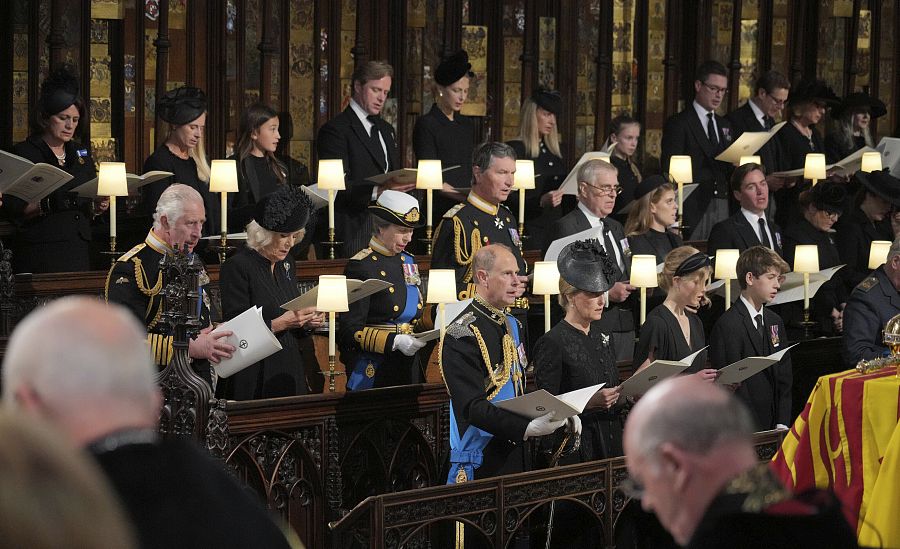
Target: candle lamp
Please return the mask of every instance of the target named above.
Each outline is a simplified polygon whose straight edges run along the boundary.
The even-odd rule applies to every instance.
[[[670,158],[669,173],[670,180],[677,185],[678,203],[678,216],[677,221],[679,228],[684,236],[683,213],[683,207],[684,195],[683,186],[692,182],[693,177],[691,160],[690,156],[682,155],[675,155]]]
[[[740,166],[750,163],[761,165],[761,157],[757,155],[753,155],[749,156],[741,156],[737,165]]]
[[[116,197],[128,195],[127,179],[126,172],[125,163],[119,162],[99,162],[98,186],[97,191],[98,196],[104,196],[109,197],[110,229],[110,253],[112,257],[112,261],[115,262],[116,258],[117,216]]]
[[[881,153],[877,152],[866,152],[862,155],[860,171],[868,173],[875,171],[879,171],[883,169]]]
[[[794,271],[803,274],[804,299],[803,316],[803,320],[800,324],[804,329],[804,333],[805,337],[810,337],[811,328],[816,324],[810,320],[809,307],[809,286],[810,274],[819,271],[819,262],[817,245],[797,245],[795,250],[794,267]]]
[[[534,164],[533,160],[516,160],[516,171],[514,175],[514,180],[513,189],[518,189],[519,193],[518,218],[519,242],[519,248],[522,249],[522,241],[525,237],[524,231],[525,211],[525,196],[526,190],[535,189],[535,179]]]
[[[714,278],[724,280],[725,294],[725,310],[729,308],[732,302],[731,295],[731,280],[737,279],[736,268],[736,263],[740,254],[739,250],[735,249],[718,249],[716,252]]]
[[[560,291],[559,284],[560,276],[556,261],[537,261],[534,265],[533,293],[536,295],[542,295],[544,308],[544,325],[545,333],[551,329],[550,302],[550,295],[559,295]]]
[[[818,181],[826,178],[826,168],[825,155],[821,153],[808,153],[805,158],[804,174],[803,175],[804,179],[812,180],[812,187],[816,185]]]
[[[878,268],[882,265],[886,263],[887,258],[892,242],[876,240],[871,242],[870,247],[868,263],[868,268],[873,270]]]
[[[228,249],[227,240],[227,193],[238,191],[237,167],[237,160],[213,160],[211,164],[210,179],[209,188],[210,192],[217,192],[221,193],[221,216],[219,256],[220,263],[224,263]]]
[[[335,225],[334,204],[336,192],[345,189],[343,161],[340,159],[324,159],[319,161],[318,170],[318,184],[319,188],[328,191],[328,240],[325,244],[329,247],[329,259],[335,259],[335,248],[340,242],[335,241]]]
[[[438,305],[438,317],[440,329],[440,340],[443,344],[443,341],[446,331],[445,304],[457,302],[456,287],[456,275],[454,270],[450,269],[433,269],[428,272],[428,284],[426,302]]]
[[[342,374],[335,371],[336,355],[336,313],[349,311],[346,277],[342,275],[320,275],[317,295],[316,310],[320,312],[328,312],[328,371],[325,375],[329,377],[329,392],[335,392],[335,377]]]
[[[433,221],[433,191],[443,189],[442,165],[440,160],[419,160],[416,181],[416,189],[425,190],[426,194],[426,235],[425,239],[427,252],[428,256],[432,253]]]
[[[640,323],[642,326],[645,321],[646,317],[647,288],[653,288],[658,286],[658,278],[656,264],[656,256],[647,254],[636,254],[632,256],[630,284],[640,289]]]

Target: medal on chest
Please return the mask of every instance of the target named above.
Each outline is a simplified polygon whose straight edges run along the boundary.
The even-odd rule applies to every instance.
[[[498,229],[503,229],[505,226],[503,219],[502,221],[498,215],[494,220],[495,226]]]
[[[779,330],[779,325],[770,325],[770,339],[773,347],[777,347],[780,343]]]
[[[413,263],[411,264],[403,263],[403,268],[404,278],[405,284],[410,285],[419,285],[421,281],[417,264]]]

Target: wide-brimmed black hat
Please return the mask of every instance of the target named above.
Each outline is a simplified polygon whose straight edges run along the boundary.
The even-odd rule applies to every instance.
[[[856,179],[860,181],[867,191],[882,198],[887,201],[896,206],[900,206],[900,179],[890,175],[889,169],[885,169],[868,173],[859,171],[855,174]]]
[[[614,283],[615,272],[609,257],[596,240],[574,241],[563,248],[557,260],[557,265],[561,278],[578,290],[589,292],[606,292]]]
[[[808,200],[816,209],[839,214],[843,213],[846,206],[846,200],[847,194],[845,184],[826,180],[806,190],[809,194]]]
[[[386,190],[381,193],[376,202],[368,207],[371,213],[391,223],[409,228],[418,228],[424,225],[420,211],[418,201],[412,196],[406,193],[392,190]]]
[[[560,93],[555,90],[549,90],[542,88],[537,88],[532,95],[532,99],[536,104],[538,106],[547,111],[552,113],[558,117],[561,115],[562,109],[562,101]]]
[[[789,104],[794,105],[803,102],[817,101],[822,103],[829,107],[834,107],[840,104],[840,99],[829,86],[822,81],[818,80],[806,80],[800,82],[796,87],[791,89],[788,101]]]
[[[207,102],[205,93],[197,87],[185,86],[168,91],[157,102],[157,113],[162,120],[174,125],[183,125],[199,118],[207,109]]]
[[[39,104],[43,113],[48,116],[56,114],[75,104],[79,97],[80,88],[78,80],[72,67],[68,65],[62,65],[51,72],[41,85]]]
[[[267,230],[278,233],[292,233],[304,228],[312,210],[312,204],[308,196],[296,185],[285,184],[277,191],[264,196],[260,201],[256,203],[254,219],[260,226]]]
[[[441,86],[449,86],[465,76],[471,77],[475,75],[471,71],[472,66],[469,60],[468,53],[464,50],[459,50],[449,56],[440,63],[435,72],[434,81]]]
[[[646,177],[635,187],[634,194],[634,200],[638,200],[645,195],[651,193],[661,186],[667,183],[666,179],[660,175],[653,175]]]
[[[872,118],[877,118],[887,113],[886,105],[881,100],[874,98],[863,92],[855,92],[846,96],[837,107],[833,108],[832,115],[835,117],[839,117],[847,113],[856,112],[867,108]]]

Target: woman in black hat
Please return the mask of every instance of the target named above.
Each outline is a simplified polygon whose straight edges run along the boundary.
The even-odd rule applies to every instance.
[[[4,195],[2,208],[7,217],[15,224],[17,229],[13,242],[13,266],[15,272],[39,273],[69,271],[84,271],[89,269],[89,245],[91,238],[92,201],[80,198],[71,190],[96,177],[95,165],[88,148],[73,140],[81,119],[86,121],[85,104],[79,93],[79,84],[70,67],[63,66],[52,71],[41,87],[37,115],[33,122],[31,135],[24,141],[15,145],[11,152],[35,163],[46,163],[58,167],[72,175],[73,179],[39,202],[28,203],[12,195]],[[104,209],[108,202],[97,202]]]
[[[207,114],[207,103],[205,93],[196,87],[183,86],[170,91],[157,101],[156,109],[159,116],[168,126],[164,132],[166,138],[164,143],[146,159],[143,168],[145,172],[157,170],[172,172],[174,176],[149,184],[142,188],[144,206],[146,211],[152,213],[161,194],[171,184],[177,182],[190,186],[199,192],[204,200],[206,219],[204,234],[217,234],[220,230],[218,202],[209,190],[210,166],[205,151],[205,140],[204,136]]]
[[[823,270],[842,264],[835,240],[833,227],[844,211],[846,199],[845,184],[826,180],[800,193],[799,200],[802,217],[788,227],[783,233],[784,245],[784,258],[793,269],[796,245],[817,245],[819,268]],[[845,286],[846,269],[841,269],[827,282],[818,291],[810,303],[811,315],[824,334],[838,334],[842,332],[842,309],[848,295]],[[786,325],[798,321],[803,311],[783,309]]]
[[[843,269],[848,293],[872,271],[868,267],[869,249],[873,240],[893,241],[894,235],[891,223],[891,212],[900,207],[900,179],[891,176],[888,169],[869,173],[858,171],[854,177],[861,185],[856,194],[850,210],[842,216],[834,226],[836,231],[835,239],[841,262],[847,265]]]
[[[525,222],[526,234],[530,237],[523,242],[526,249],[545,249],[549,243],[544,241],[553,223],[562,216],[563,195],[559,188],[567,173],[560,151],[560,141],[557,122],[562,110],[562,100],[559,92],[538,88],[531,96],[523,101],[520,115],[519,134],[516,138],[508,143],[514,150],[519,160],[534,160],[535,188],[525,192]],[[519,193],[511,193],[507,203],[513,212],[518,211],[518,201]]]
[[[706,346],[703,322],[693,311],[697,310],[706,299],[705,292],[712,271],[710,257],[690,246],[683,246],[673,250],[665,257],[663,270],[659,275],[659,286],[666,294],[665,300],[647,314],[645,323],[641,326],[639,340],[636,346],[633,363],[636,373],[655,360],[681,360]],[[706,367],[707,353],[703,350],[684,372],[696,374],[705,380],[712,381],[717,377],[717,371]]]
[[[682,237],[667,228],[676,223],[677,217],[677,204],[674,186],[666,181],[662,176],[653,175],[640,182],[635,189],[633,202],[625,224],[625,231],[632,254],[647,254],[656,256],[656,264],[662,263],[669,252],[673,249],[683,245]]]
[[[474,123],[471,118],[460,113],[469,93],[470,79],[475,76],[471,71],[468,55],[465,50],[459,50],[442,61],[434,73],[434,103],[429,112],[419,117],[416,121],[413,133],[413,148],[417,160],[440,160],[443,168],[458,167],[444,172],[445,190],[435,196],[433,218],[438,219],[455,204],[464,201],[467,193],[454,192],[451,188],[466,188],[471,186],[472,171],[471,166],[472,152],[476,143]]]
[[[348,312],[341,315],[337,337],[342,359],[347,369],[347,389],[352,391],[421,382],[416,354],[425,344],[413,335],[422,318],[423,304],[418,267],[413,256],[405,251],[415,229],[423,225],[418,202],[412,195],[388,189],[382,192],[376,203],[369,206],[375,230],[368,246],[346,262],[345,274],[348,279],[377,279],[390,282],[392,287],[350,304]]]
[[[220,281],[223,316],[226,321],[254,306],[261,307],[263,319],[281,343],[283,349],[219,383],[218,393],[223,397],[238,400],[258,399],[307,394],[307,383],[298,339],[303,335],[303,329],[321,326],[324,318],[313,306],[297,311],[285,311],[281,305],[299,296],[294,260],[289,251],[303,236],[305,225],[311,210],[309,198],[298,188],[287,186],[277,192],[268,194],[256,203],[254,218],[247,226],[247,246],[225,261],[221,268]]]
[[[834,108],[832,115],[836,122],[836,130],[826,135],[824,143],[827,163],[835,163],[856,151],[866,146],[871,147],[875,146],[870,127],[871,120],[887,113],[885,103],[862,92],[854,92],[845,97],[839,106]]]

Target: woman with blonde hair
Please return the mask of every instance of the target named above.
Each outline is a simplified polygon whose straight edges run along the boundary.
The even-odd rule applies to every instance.
[[[535,188],[525,192],[525,222],[526,234],[530,237],[523,242],[526,249],[546,249],[545,235],[554,221],[562,216],[563,193],[559,188],[567,173],[561,154],[559,133],[557,123],[562,111],[562,101],[559,92],[539,88],[529,97],[523,103],[520,115],[519,134],[516,138],[508,143],[514,150],[518,160],[534,160]],[[512,193],[507,203],[513,212],[518,212],[519,193]]]
[[[662,304],[650,311],[640,331],[640,337],[635,351],[633,364],[637,373],[655,360],[681,360],[706,346],[703,324],[698,315],[693,312],[705,301],[705,292],[712,271],[710,257],[690,246],[682,246],[673,250],[666,256],[663,269],[659,276],[659,286],[667,295]],[[694,360],[691,366],[686,369],[684,373],[697,373],[703,380],[714,381],[718,370],[706,368],[706,351],[702,351]]]
[[[662,263],[670,251],[683,245],[682,237],[667,228],[676,222],[677,214],[677,206],[674,186],[658,174],[644,179],[634,190],[634,199],[625,224],[625,231],[632,254],[647,254],[656,256],[656,264]]]
[[[829,164],[837,162],[854,152],[867,146],[874,148],[875,144],[872,134],[871,127],[872,120],[886,114],[887,110],[885,104],[878,99],[870,96],[864,92],[855,92],[848,95],[842,100],[840,105],[833,109],[832,117],[836,122],[836,131],[826,135],[824,142],[826,160]]]

